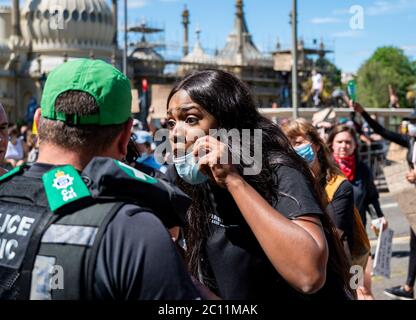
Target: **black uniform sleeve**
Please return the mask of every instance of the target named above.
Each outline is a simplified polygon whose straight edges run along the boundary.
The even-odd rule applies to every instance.
[[[371,117],[365,110],[361,115],[362,115],[365,120],[374,131],[376,133],[380,135],[385,139],[400,145],[406,148],[409,148],[409,144],[410,142],[409,138],[405,135],[399,134],[386,129],[373,119]]]
[[[378,218],[384,217],[384,215],[381,209],[381,207],[379,199],[379,194],[376,186],[375,185],[373,175],[370,169],[366,164],[362,163],[359,165],[362,165],[365,172],[366,186],[367,190],[366,192],[366,196],[364,202],[364,206],[365,210],[371,214],[371,212],[369,212],[369,205],[372,205]]]
[[[199,295],[194,286],[185,266],[178,253],[167,231],[159,220],[154,214],[142,211],[138,207],[131,205],[125,205],[116,215],[108,226],[99,248],[96,265],[94,291],[96,299],[137,300],[191,300],[198,299]]]
[[[165,174],[164,175],[163,180],[164,180],[170,183],[175,183],[178,177],[178,173],[177,175],[176,169],[174,165],[169,165]]]
[[[370,180],[368,188],[369,188],[366,200],[366,207],[368,212],[368,208],[370,204],[374,207],[376,215],[379,218],[384,217],[384,215],[381,209],[381,207],[379,199],[379,195],[376,187],[373,180]]]
[[[274,205],[275,209],[290,219],[294,219],[306,215],[322,215],[323,213],[321,208],[316,200],[313,186],[299,170],[285,166],[278,166],[275,170],[275,175],[277,179],[277,186],[274,193],[278,196],[278,202]]]
[[[338,188],[334,195],[332,200],[327,207],[327,211],[333,220],[337,228],[344,232],[344,234],[346,237],[350,251],[353,247],[353,236],[354,214],[354,198],[353,187],[346,179]]]

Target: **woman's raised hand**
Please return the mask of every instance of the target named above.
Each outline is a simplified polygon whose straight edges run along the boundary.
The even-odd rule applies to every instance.
[[[241,178],[236,168],[232,163],[232,156],[228,146],[215,138],[210,136],[204,136],[206,137],[199,138],[194,145],[193,152],[194,156],[199,158],[200,169],[214,179],[219,186],[226,188],[236,179]]]

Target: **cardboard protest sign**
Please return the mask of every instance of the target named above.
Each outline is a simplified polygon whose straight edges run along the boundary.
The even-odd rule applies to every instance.
[[[384,167],[384,175],[385,175],[389,190],[394,197],[398,204],[401,210],[406,217],[414,231],[416,231],[416,186],[408,182],[405,177],[409,170],[408,163],[403,162]]]
[[[393,239],[394,231],[390,229],[387,229],[379,233],[379,235],[375,255],[373,267],[373,271],[374,275],[379,275],[390,279],[391,269],[392,245]]]

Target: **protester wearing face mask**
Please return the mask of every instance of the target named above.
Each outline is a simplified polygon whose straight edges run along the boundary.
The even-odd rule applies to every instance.
[[[344,244],[344,248],[349,259],[352,265],[358,265],[365,269],[367,265],[369,255],[371,248],[366,231],[362,223],[360,215],[354,203],[354,195],[353,188],[351,184],[340,169],[334,159],[329,148],[320,137],[319,133],[315,127],[305,119],[297,119],[292,121],[283,128],[290,140],[297,153],[308,162],[317,184],[324,190],[327,197],[327,203],[326,212],[330,215],[336,226],[341,240]],[[357,289],[358,299],[366,300],[370,297],[366,294],[369,290],[365,287],[360,287]]]
[[[416,177],[415,166],[412,158],[414,153],[416,138],[416,111],[404,119],[403,119],[407,124],[405,130],[401,133],[393,132],[383,127],[368,114],[360,104],[351,102],[350,105],[357,112],[361,114],[371,128],[378,134],[384,138],[401,146],[408,149],[407,160],[409,167],[409,171],[405,178],[411,183],[416,183]],[[414,299],[414,287],[416,280],[416,235],[412,228],[410,228],[410,252],[409,259],[408,276],[405,284],[400,286],[389,288],[384,291],[388,296],[399,299]]]
[[[318,132],[313,125],[304,119],[296,119],[287,124],[283,129],[298,154],[307,161],[319,187],[325,190],[327,186],[335,182],[338,176],[341,176],[342,181],[337,188],[331,199],[327,199],[327,205],[326,209],[336,226],[340,235],[340,239],[348,243],[347,254],[350,254],[353,250],[354,198],[353,189],[348,180],[343,177],[343,174],[332,157],[330,150],[320,137]]]
[[[187,214],[187,225],[185,229],[186,259],[192,274],[223,299],[308,300],[322,299],[341,300],[352,298],[352,293],[349,284],[348,263],[335,229],[324,209],[319,189],[315,188],[313,177],[306,163],[298,157],[280,128],[260,115],[246,85],[232,74],[218,70],[204,70],[189,75],[174,87],[168,98],[168,119],[169,139],[174,153],[174,164],[167,172],[168,181],[174,182],[193,199]],[[246,174],[244,168],[245,161],[220,161],[226,156],[235,155],[240,146],[231,149],[227,141],[218,141],[211,131],[216,129],[236,132],[249,131],[248,139],[242,139],[242,144],[249,144],[249,150],[253,151],[256,143],[260,146],[260,171],[256,174]],[[261,132],[261,141],[254,139],[255,130]]]

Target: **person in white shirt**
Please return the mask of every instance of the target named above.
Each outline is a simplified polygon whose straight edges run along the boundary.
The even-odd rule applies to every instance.
[[[317,107],[320,106],[321,103],[320,96],[322,94],[323,90],[324,87],[322,74],[321,74],[314,69],[313,71],[312,69],[312,90],[311,92],[313,96],[314,105]]]
[[[19,137],[19,132],[16,126],[12,126],[14,127],[9,128],[9,140],[5,157],[5,161],[10,164],[13,168],[23,164],[27,154],[27,149],[24,141],[22,137]]]

